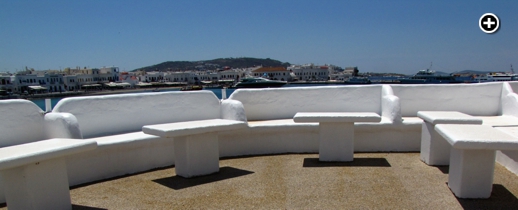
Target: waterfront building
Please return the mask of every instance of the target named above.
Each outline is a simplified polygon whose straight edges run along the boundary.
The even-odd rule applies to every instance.
[[[80,69],[78,66],[76,69],[65,68],[63,72],[66,76],[65,75],[64,83],[66,90],[71,91],[83,89],[102,88],[103,85],[108,83],[113,82],[119,81],[119,67],[86,68]]]
[[[334,72],[333,68],[327,65],[321,66],[314,65],[313,63],[309,63],[311,64],[297,65],[293,65],[287,68],[292,71],[296,78],[301,81],[325,81],[329,80],[330,71]]]
[[[292,81],[293,79],[291,72],[284,67],[261,67],[251,71],[251,75],[257,77],[264,77],[268,79],[274,80],[287,81]]]

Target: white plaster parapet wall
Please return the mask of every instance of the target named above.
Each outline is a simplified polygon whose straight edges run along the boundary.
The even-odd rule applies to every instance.
[[[403,117],[417,117],[417,111],[459,111],[469,115],[482,116],[497,116],[500,112],[500,102],[502,87],[502,83],[481,83],[479,84],[438,84],[416,85],[391,85],[394,93],[399,99],[401,104],[401,113]]]
[[[78,120],[83,137],[87,138],[141,131],[143,125],[177,122],[192,120],[199,120],[220,118],[220,102],[216,96],[210,91],[194,91],[190,92],[174,92],[152,93],[143,93],[113,95],[78,97],[66,98],[57,103],[52,112],[55,113],[72,113]]]

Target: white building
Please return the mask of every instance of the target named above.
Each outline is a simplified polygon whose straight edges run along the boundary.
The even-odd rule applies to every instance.
[[[330,76],[330,71],[334,72],[332,67],[326,65],[322,66],[317,66],[311,63],[312,64],[298,65],[293,65],[287,68],[292,71],[298,80],[305,81],[326,81],[330,79],[329,74]]]
[[[260,77],[264,77],[268,79],[274,80],[287,81],[292,81],[293,79],[291,72],[284,67],[261,67],[251,71],[251,76]]]

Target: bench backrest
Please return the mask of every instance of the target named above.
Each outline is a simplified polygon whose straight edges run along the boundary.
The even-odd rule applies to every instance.
[[[196,120],[213,119],[220,118],[220,101],[211,91],[197,91],[185,92],[175,91],[173,92],[149,93],[143,93],[112,95],[79,97],[66,98],[58,102],[52,112],[64,112],[73,114],[78,120],[79,126],[84,138],[89,138],[110,135],[141,131],[143,126],[147,125]]]
[[[403,117],[416,117],[418,111],[459,111],[469,115],[484,116],[495,116],[500,114],[501,91],[503,86],[501,82],[494,82],[490,83],[470,84],[447,84],[403,85],[391,85],[394,93],[400,99],[401,107],[401,112]]]
[[[232,93],[229,99],[238,100],[243,104],[248,121],[262,120],[285,119],[292,118],[298,112],[344,112],[348,111],[367,112],[373,112],[381,114],[381,85],[369,85],[367,86],[356,85],[352,86],[331,86],[309,87],[278,88],[262,89],[239,89]]]
[[[0,100],[0,115],[1,119],[0,124],[0,147],[10,146],[15,145],[37,141],[44,140],[46,139],[46,135],[44,131],[44,121],[43,112],[37,105],[30,101],[18,99],[11,100]]]

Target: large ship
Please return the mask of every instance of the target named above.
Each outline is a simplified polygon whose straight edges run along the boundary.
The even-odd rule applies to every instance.
[[[462,81],[456,80],[455,76],[447,75],[440,75],[435,72],[428,69],[424,70],[419,70],[416,74],[409,78],[405,78],[399,79],[400,83],[403,84],[434,84],[453,83],[462,83]]]
[[[474,77],[474,81],[479,83],[482,82],[497,82],[514,81],[518,80],[518,74],[515,74],[513,68],[511,64],[511,72],[492,72],[482,75],[478,75]]]

